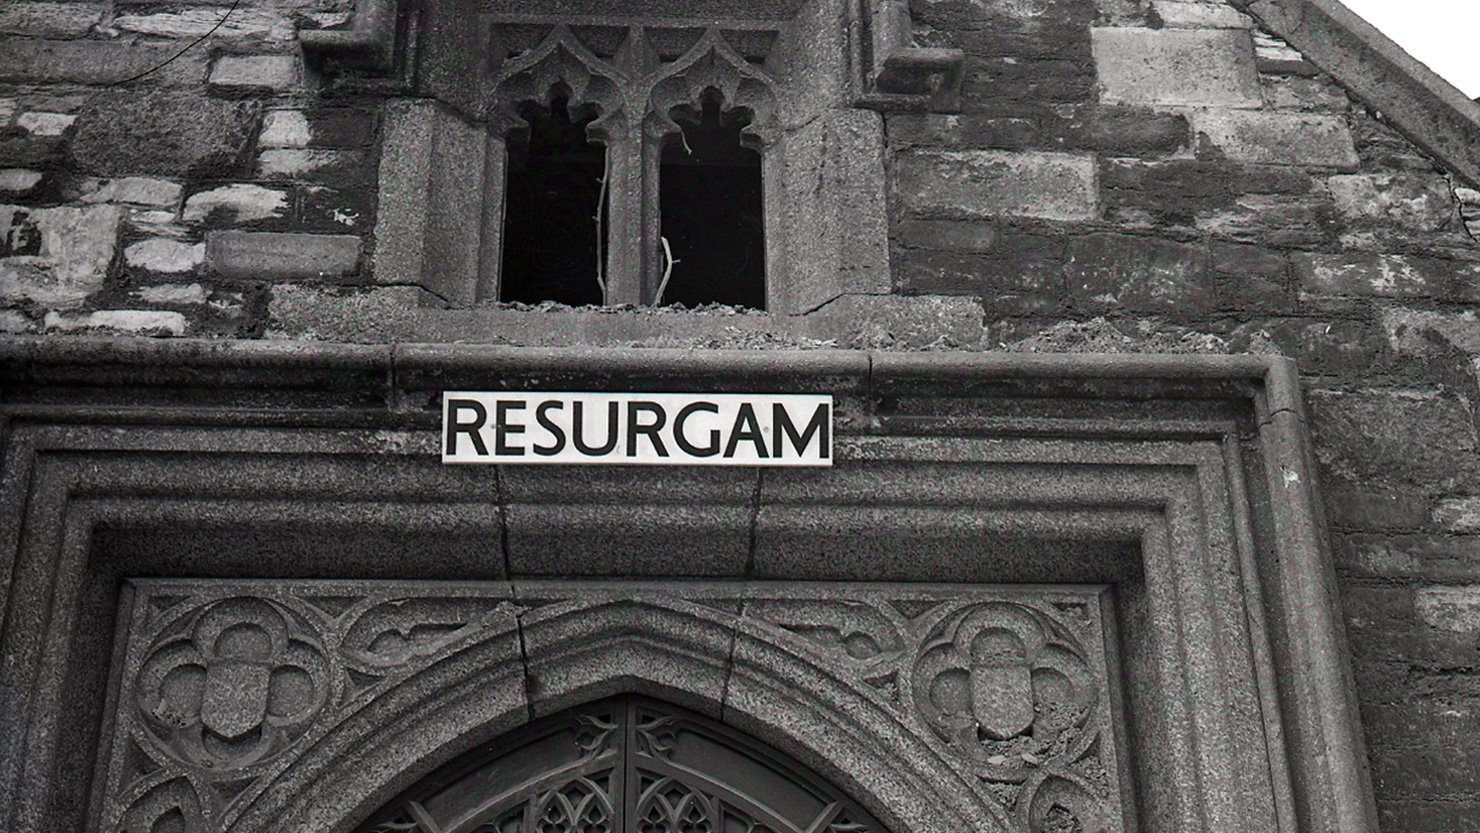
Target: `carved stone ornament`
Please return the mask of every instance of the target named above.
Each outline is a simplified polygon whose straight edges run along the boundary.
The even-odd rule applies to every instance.
[[[514,24],[578,24],[590,27],[659,25],[669,29],[712,26],[716,21],[739,27],[731,32],[768,43],[806,13],[798,0],[703,0],[687,4],[686,14],[661,3],[629,3],[617,8],[597,0],[439,0],[362,0],[344,29],[305,31],[299,36],[306,56],[312,64],[334,72],[348,70],[377,77],[400,73],[453,105],[462,99],[453,91],[462,85],[448,79],[443,52],[453,51],[467,65],[460,68],[465,77],[485,63],[475,51],[486,50],[488,64],[497,69],[507,46],[499,28]],[[849,84],[856,107],[959,112],[964,53],[961,49],[917,46],[908,0],[834,0],[823,5],[847,35],[846,46]],[[646,60],[649,56],[638,51],[631,56]],[[492,20],[491,38],[484,27]]]
[[[728,692],[734,675],[770,676],[816,709],[832,708],[765,658],[774,651],[831,680],[854,706],[876,711],[924,754],[936,756],[986,810],[982,831],[1112,833],[1127,830],[1117,734],[1119,707],[1107,670],[1107,614],[1104,588],[955,586],[936,590],[880,585],[633,585],[618,589],[557,583],[463,584],[439,591],[397,583],[135,581],[133,612],[123,624],[123,676],[108,771],[105,831],[155,830],[175,818],[189,831],[232,831],[300,770],[313,768],[342,731],[393,699],[406,698],[405,708],[432,712],[446,689],[445,668],[460,664],[486,685],[547,694],[515,718],[556,710],[594,686],[686,699],[700,710],[740,715],[750,707]],[[359,827],[361,832],[716,833],[884,833],[864,808],[814,776],[801,776],[723,725],[676,707],[622,701],[583,707],[525,730],[432,776],[421,756],[407,755],[403,772],[373,773],[389,784],[417,776],[427,779]],[[694,628],[718,633],[720,649],[739,639],[758,647],[696,658],[721,678],[715,703],[701,676],[666,675],[660,654],[644,658],[643,644],[656,640],[699,651]],[[612,657],[657,664],[645,673],[610,675]],[[446,756],[479,747],[476,734],[449,742]],[[828,765],[845,773],[856,764],[845,751]],[[516,633],[520,651],[497,650]]]
[[[829,351],[551,350],[447,344],[348,345],[218,341],[0,338],[0,519],[0,621],[0,829],[8,833],[353,833],[453,762],[592,703],[635,694],[711,721],[821,779],[892,833],[1133,831],[1152,833],[1370,833],[1377,825],[1331,558],[1324,542],[1315,464],[1294,364],[1275,357],[1031,355]],[[788,470],[438,465],[443,391],[545,390],[832,394],[836,402],[833,468]],[[555,819],[582,818],[590,793],[564,793]]]

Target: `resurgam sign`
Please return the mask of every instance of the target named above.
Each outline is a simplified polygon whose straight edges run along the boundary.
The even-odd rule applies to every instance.
[[[828,466],[832,464],[832,396],[822,395],[581,393],[557,392],[445,392],[443,398],[443,462],[511,464],[558,463],[674,465]]]

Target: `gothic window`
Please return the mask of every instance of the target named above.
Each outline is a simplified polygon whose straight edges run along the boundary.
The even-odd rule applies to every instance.
[[[677,300],[693,305],[718,301],[764,308],[765,249],[762,160],[781,133],[781,92],[766,59],[777,33],[674,25],[568,25],[519,22],[523,18],[493,23],[490,50],[495,67],[489,84],[490,132],[505,145],[504,220],[497,280],[499,301],[654,304]]]
[[[417,284],[455,305],[494,301],[627,305],[724,303],[786,314],[808,312],[843,294],[890,293],[881,109],[950,109],[959,83],[959,51],[913,48],[904,0],[692,0],[679,6],[654,0],[615,4],[593,0],[439,0],[402,21],[399,38],[361,38],[366,65],[400,72],[413,95],[392,99],[383,136],[375,273],[381,283]],[[389,18],[371,13],[390,0],[366,0],[365,31]],[[311,55],[345,47],[331,43],[306,42]]]
[[[723,725],[672,706],[640,698],[625,697],[587,705],[517,730],[500,742],[475,751],[433,773],[364,823],[356,833],[806,833],[887,833],[866,811],[815,775]]]

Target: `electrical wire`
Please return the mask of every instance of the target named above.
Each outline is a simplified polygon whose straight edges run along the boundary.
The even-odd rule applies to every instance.
[[[241,0],[235,0],[223,17],[207,32],[160,64],[134,76],[111,84],[108,86],[119,86],[131,83],[155,72],[165,67],[191,49],[207,39],[212,35],[226,22],[239,6]]]

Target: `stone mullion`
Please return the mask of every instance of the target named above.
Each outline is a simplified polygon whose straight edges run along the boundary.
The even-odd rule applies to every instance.
[[[607,142],[608,178],[606,224],[606,283],[605,302],[610,305],[644,303],[643,276],[647,259],[643,244],[648,213],[656,214],[656,203],[648,206],[643,182],[645,175],[644,144],[639,123],[629,119],[623,129],[612,131]]]
[[[663,137],[646,131],[643,135],[643,178],[642,189],[643,217],[641,246],[648,259],[642,266],[640,277],[642,288],[642,303],[646,305],[657,304],[661,302],[657,295],[663,274],[664,260],[661,241],[660,176]]]

